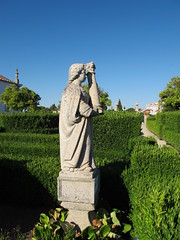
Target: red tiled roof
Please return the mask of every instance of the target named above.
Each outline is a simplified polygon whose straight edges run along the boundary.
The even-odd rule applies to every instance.
[[[1,75],[0,76],[0,81],[2,81],[10,83],[14,83],[14,82],[5,77]]]

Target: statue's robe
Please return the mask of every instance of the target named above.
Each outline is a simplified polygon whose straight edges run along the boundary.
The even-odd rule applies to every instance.
[[[61,168],[62,170],[66,168],[78,168],[79,170],[83,170],[87,167],[95,168],[94,154],[93,149],[92,121],[91,116],[92,108],[89,104],[90,97],[83,89],[82,87],[78,86],[71,82],[65,89],[62,95],[61,103],[60,116],[59,126],[60,136],[60,148]]]

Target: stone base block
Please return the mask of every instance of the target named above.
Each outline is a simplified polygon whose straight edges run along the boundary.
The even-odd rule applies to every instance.
[[[73,209],[69,210],[69,214],[66,220],[69,222],[73,223],[74,224],[76,229],[79,230],[84,230],[86,227],[91,225],[90,216],[89,211],[71,210]]]
[[[73,223],[77,226],[82,230],[87,227],[91,225],[90,218],[90,214],[95,208],[98,201],[98,197],[100,188],[100,176],[99,171],[100,170],[96,169],[92,172],[66,172],[60,171],[58,179],[58,200],[63,202],[60,204],[65,208],[69,210],[69,214],[67,220],[68,221]]]
[[[96,169],[92,172],[65,172],[61,171],[59,174],[58,181],[58,200],[62,202],[62,206],[68,209],[79,210],[91,211],[94,210],[98,200],[98,196],[100,187],[100,180],[99,171],[100,170]]]

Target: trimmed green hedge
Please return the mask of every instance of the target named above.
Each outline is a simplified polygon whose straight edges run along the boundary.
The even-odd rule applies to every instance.
[[[10,132],[23,132],[28,133],[26,132],[33,133],[58,133],[59,115],[57,114],[52,114],[32,113],[13,113],[9,114],[5,113],[1,113],[0,116],[0,124],[3,128],[4,126],[5,131]]]
[[[167,147],[161,148],[155,146],[141,145],[135,145],[135,146],[131,156],[131,160],[130,167],[124,171],[122,175],[126,186],[128,190],[131,206],[131,215],[130,217],[133,223],[134,232],[132,232],[132,236],[138,236],[139,240],[160,239],[166,240],[173,239],[179,239],[180,227],[180,158],[179,153],[175,150]]]
[[[130,154],[132,152],[135,146],[149,145],[154,146],[158,146],[157,141],[154,139],[156,138],[150,137],[139,136],[134,138],[129,139],[128,146],[128,150],[129,148]]]
[[[108,155],[108,151],[113,151],[118,152],[116,159],[121,160],[127,159],[129,155],[128,148],[128,140],[133,137],[140,135],[141,129],[141,123],[143,120],[142,114],[124,112],[106,111],[104,115],[93,118],[94,149],[99,149],[105,151]],[[55,114],[19,113],[14,113],[12,114],[0,114],[0,119],[1,125],[5,128],[6,132],[46,133],[58,133],[59,115]]]
[[[147,123],[146,125],[148,129],[159,137],[159,138],[164,140],[169,144],[180,150],[180,111],[175,111],[177,112],[165,112],[159,113],[154,117],[151,116],[147,118]]]
[[[0,133],[0,193],[1,197],[0,201],[6,203],[16,204],[23,205],[47,205],[51,207],[57,206],[57,178],[60,170],[59,147],[59,136],[57,135],[24,134],[20,133]]]
[[[141,123],[143,120],[142,115],[140,114],[124,112],[107,111],[105,114],[96,118],[93,118],[93,124],[94,144],[94,148],[102,150],[107,153],[112,150],[117,151],[118,151],[119,156],[119,160],[123,160],[128,159],[129,154],[128,147],[128,143],[129,139],[140,135],[141,131]]]
[[[43,123],[42,126],[48,126],[52,129],[54,123],[53,119],[57,119],[57,115],[45,116],[43,120],[43,115],[39,115],[27,114],[14,114],[10,115],[2,114],[1,116],[8,126],[8,121],[10,125],[16,132],[10,132],[0,133],[0,187],[2,195],[1,201],[8,201],[17,202],[20,204],[37,204],[42,202],[42,204],[56,202],[57,196],[57,177],[60,170],[59,143],[59,134],[37,134],[28,133],[29,130],[35,131],[39,130],[32,126],[39,127],[42,122],[48,120],[48,123]],[[112,171],[112,164],[120,166],[116,175],[117,180],[125,165],[120,163],[123,161],[128,161],[129,157],[129,153],[128,144],[129,138],[140,135],[142,115],[111,112],[106,112],[104,115],[94,119],[94,147],[96,163],[102,170],[101,183],[105,182],[105,178],[109,179],[109,170],[106,172],[107,164]],[[106,188],[102,189],[102,197],[107,192]],[[113,190],[112,186],[109,185],[109,191]],[[37,124],[33,124],[33,118],[36,123]],[[5,129],[10,131],[10,127]],[[12,182],[7,179],[7,175]],[[28,186],[25,190],[23,186]],[[22,123],[25,119],[26,124]],[[15,194],[19,190],[19,194]],[[50,123],[49,118],[53,123]],[[108,183],[106,183],[107,188]]]
[[[163,126],[164,126],[166,130],[168,130],[180,133],[180,111],[176,111],[174,112],[166,112],[158,113],[156,117],[157,121],[159,124],[163,124]]]
[[[0,133],[0,191],[1,197],[0,202],[7,203],[25,205],[44,205],[57,206],[57,179],[60,169],[59,144],[59,135],[36,134],[24,133]],[[106,196],[108,188],[108,193],[119,195],[116,206],[119,206],[119,198],[123,199],[122,195],[123,187],[119,188],[120,184],[119,176],[124,168],[124,163],[118,163],[123,151],[113,150],[106,151],[99,149],[95,149],[95,157],[97,165],[101,168],[101,197]],[[109,203],[114,203],[115,199],[111,199],[111,194],[106,197]],[[127,206],[129,201],[122,201],[125,202]],[[117,173],[113,172],[115,167]]]

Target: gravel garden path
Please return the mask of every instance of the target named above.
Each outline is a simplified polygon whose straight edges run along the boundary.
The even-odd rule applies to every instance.
[[[143,136],[148,137],[154,137],[155,138],[157,142],[159,147],[161,147],[167,144],[166,143],[164,140],[160,140],[156,135],[149,131],[146,127],[146,123],[142,123],[141,128],[141,132]]]

